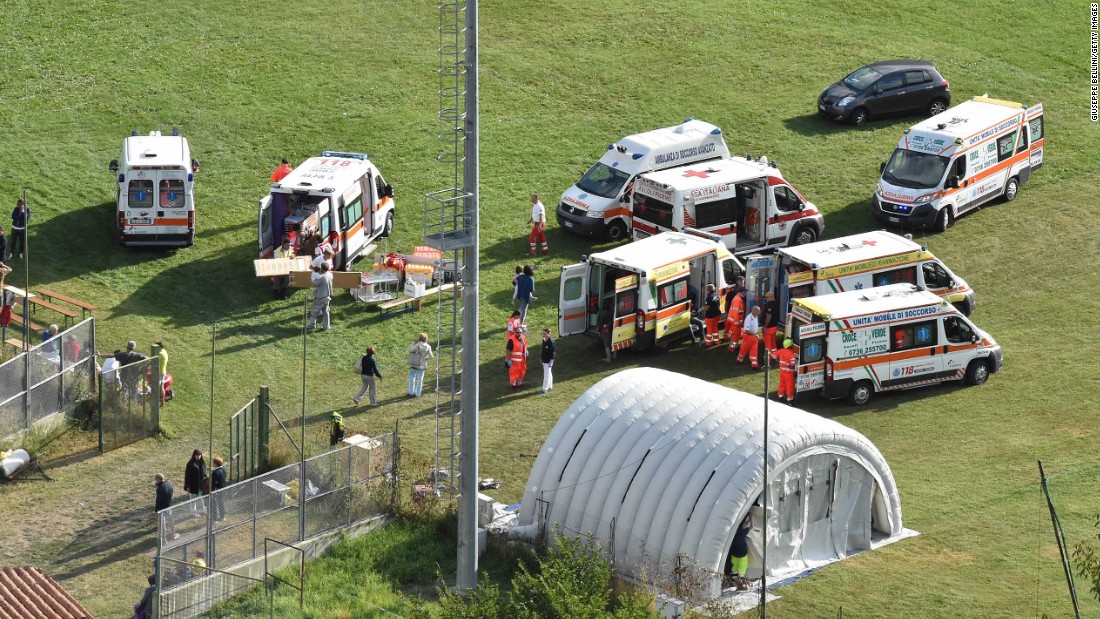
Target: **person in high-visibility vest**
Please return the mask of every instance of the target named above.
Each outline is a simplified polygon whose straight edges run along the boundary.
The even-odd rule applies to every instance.
[[[730,351],[736,351],[740,343],[742,326],[745,318],[743,290],[739,284],[733,287],[731,294],[728,300],[728,308],[725,326],[726,337],[729,341],[728,347]]]
[[[758,352],[759,344],[759,317],[761,312],[760,305],[755,305],[750,311],[743,324],[740,346],[737,362],[743,363],[747,355],[754,370],[759,370]]]
[[[271,180],[274,182],[279,182],[293,171],[293,168],[289,165],[289,161],[285,158],[281,160],[281,165],[272,173]]]
[[[514,391],[523,387],[523,380],[526,373],[527,365],[527,344],[525,335],[520,331],[509,334],[508,341],[506,345],[506,359],[505,364],[508,369],[509,380],[510,386]]]
[[[771,356],[777,360],[779,365],[780,377],[777,395],[780,401],[790,404],[794,403],[795,393],[795,385],[797,370],[797,359],[795,353],[790,349],[793,344],[792,339],[785,339],[783,342],[783,347],[775,351]]]

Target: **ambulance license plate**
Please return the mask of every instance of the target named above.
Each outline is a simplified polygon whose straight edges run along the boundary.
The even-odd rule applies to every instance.
[[[896,217],[889,217],[888,220],[891,223],[899,224],[900,223],[900,219]]]
[[[147,225],[152,224],[152,218],[131,218],[128,222],[132,225]]]

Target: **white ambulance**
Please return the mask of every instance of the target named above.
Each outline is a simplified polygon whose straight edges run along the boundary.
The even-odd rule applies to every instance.
[[[980,385],[1001,368],[1003,361],[1002,349],[989,334],[978,328],[949,303],[937,295],[910,284],[897,284],[883,287],[794,300],[787,321],[787,335],[794,341],[797,358],[796,393],[819,391],[827,398],[847,398],[852,405],[864,405],[879,391],[906,389],[948,381],[963,380],[972,385]]]
[[[960,104],[926,120],[905,131],[889,161],[882,164],[880,181],[872,200],[872,213],[880,222],[918,228],[932,227],[943,232],[961,215],[1001,196],[1009,202],[1015,199],[1019,189],[1042,164],[1045,138],[1043,104],[1030,106],[981,96]]]
[[[900,283],[914,284],[938,295],[969,316],[976,304],[976,296],[972,288],[926,248],[907,238],[885,231],[873,231],[779,250],[777,282],[781,307],[786,307],[789,300],[856,290],[864,290]]]
[[[169,137],[157,130],[141,136],[135,131],[123,141],[120,159],[110,161],[109,170],[117,176],[117,230],[119,243],[125,246],[193,246],[195,227],[194,190],[194,175],[200,166],[191,156],[187,139],[174,130]]]
[[[381,174],[366,154],[324,151],[320,157],[309,158],[285,177],[271,186],[270,193],[259,202],[259,258],[270,258],[287,234],[294,232],[301,240],[316,233],[324,240],[336,236],[334,264],[336,270],[346,269],[375,238],[390,235],[394,224],[395,208],[392,186],[386,183]]]
[[[728,158],[730,154],[720,129],[712,124],[688,118],[682,124],[625,137],[617,143],[611,144],[600,160],[589,169],[578,182],[563,193],[556,211],[558,224],[564,229],[586,236],[601,237],[611,241],[623,240],[630,234],[631,226],[630,198],[635,177],[641,173],[699,161]]]
[[[712,283],[723,298],[743,272],[743,266],[714,235],[668,232],[640,241],[621,245],[610,250],[590,255],[580,263],[562,267],[559,294],[559,334],[563,337],[585,333],[599,338],[604,324],[611,324],[612,350],[664,347],[674,340],[688,335],[692,307],[702,307],[708,283]]]
[[[764,158],[754,159],[750,156],[695,164],[644,174],[635,183],[633,202],[633,238],[637,240],[668,230],[678,231],[689,227],[721,236],[727,247],[737,255],[766,248],[809,243],[819,238],[824,231],[824,219],[819,210],[783,178],[777,165]]]

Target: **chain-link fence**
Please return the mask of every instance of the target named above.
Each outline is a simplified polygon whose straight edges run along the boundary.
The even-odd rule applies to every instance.
[[[56,413],[72,413],[78,402],[93,397],[95,390],[96,365],[95,360],[95,333],[94,318],[89,318],[16,356],[0,365],[0,439],[5,439]]]
[[[215,493],[172,506],[158,514],[158,558],[189,565],[198,556],[206,567],[224,570],[264,555],[264,538],[297,543],[387,512],[393,505],[397,462],[397,433],[393,432],[369,439],[352,446],[345,446],[308,459],[229,486]],[[158,572],[160,598],[165,601],[177,587],[185,586],[184,575],[163,569]],[[187,605],[189,609],[203,611],[216,601],[212,598]],[[178,614],[162,605],[160,617],[190,617],[196,614]]]
[[[159,429],[159,412],[162,390],[158,358],[154,356],[101,374],[99,384],[100,436],[99,443],[101,452],[109,451],[151,436]]]
[[[207,567],[201,557],[195,557],[187,562],[162,557],[159,564],[163,582],[171,581],[179,585],[187,583],[187,587],[177,586],[175,594],[164,598],[160,603],[160,616],[180,618],[199,616],[218,603],[226,601],[236,595],[242,594],[257,585],[265,584],[266,579],[263,580],[240,574],[232,573]]]

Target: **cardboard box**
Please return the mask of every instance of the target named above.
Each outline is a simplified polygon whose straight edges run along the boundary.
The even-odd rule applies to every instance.
[[[332,272],[334,289],[352,289],[360,287],[362,275],[360,272]],[[294,288],[312,288],[311,276],[313,271],[306,270],[304,271],[294,271],[290,272],[291,280],[290,285]]]
[[[404,294],[409,297],[417,298],[424,296],[426,288],[424,284],[411,278],[406,280],[404,290]]]
[[[254,264],[255,273],[257,277],[270,277],[286,275],[294,271],[309,271],[310,259],[303,256],[292,258],[255,259]]]

